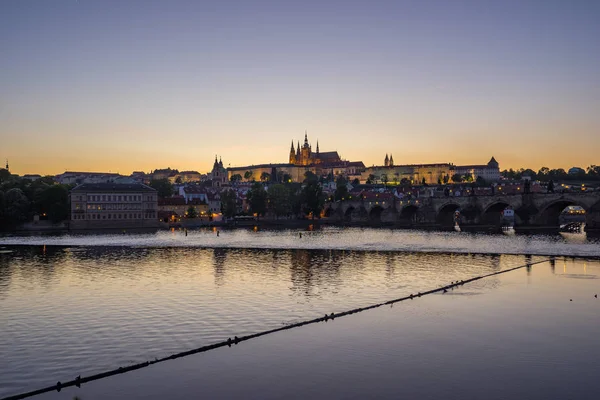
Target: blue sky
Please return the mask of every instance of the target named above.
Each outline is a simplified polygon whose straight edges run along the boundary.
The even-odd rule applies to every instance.
[[[291,139],[302,139],[306,129],[312,142],[319,140],[321,150],[338,150],[343,158],[379,165],[390,151],[396,163],[444,162],[485,163],[494,154],[502,168],[587,166],[600,163],[600,1],[271,1],[108,1],[68,0],[34,1],[0,1],[0,157],[8,157],[15,173],[58,173],[68,170],[109,170],[123,173],[167,167],[206,171],[217,153],[227,166],[286,161]]]

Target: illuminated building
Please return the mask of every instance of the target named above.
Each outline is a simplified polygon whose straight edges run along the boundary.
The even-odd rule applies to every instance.
[[[137,183],[128,184],[106,183],[84,183],[73,188],[69,194],[71,206],[70,229],[74,230],[89,229],[117,229],[154,228],[158,226],[157,203],[157,191],[149,186]]]

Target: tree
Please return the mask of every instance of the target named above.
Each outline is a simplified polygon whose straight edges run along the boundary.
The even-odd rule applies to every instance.
[[[486,186],[487,184],[486,180],[481,176],[477,176],[476,182],[476,186],[477,185],[481,187]]]
[[[352,185],[355,186],[359,185],[360,184],[360,180],[357,178],[356,178],[352,181]]]
[[[267,203],[267,193],[264,188],[262,184],[257,182],[253,184],[250,190],[247,195],[250,207],[251,212],[257,214],[257,216],[264,216],[266,211]]]
[[[290,183],[292,182],[292,178],[290,174],[286,173],[284,173],[282,178],[282,182],[285,183]]]
[[[305,180],[305,184],[302,191],[302,202],[304,211],[308,215],[312,214],[312,219],[314,219],[315,215],[319,215],[324,205],[325,199],[323,195],[322,189],[318,181],[314,179],[309,179],[308,176]]]
[[[442,177],[438,177],[437,181],[438,185],[441,185],[442,183]]]
[[[424,178],[423,176],[421,184],[425,186],[427,185],[426,180],[425,176]]]
[[[471,173],[467,173],[462,177],[462,181],[465,182],[473,182],[473,175]]]
[[[167,197],[171,197],[173,194],[173,187],[171,183],[166,178],[164,179],[152,179],[150,182],[149,186],[153,188],[158,191],[158,196],[163,198]]]
[[[388,179],[388,178],[387,174],[382,174],[381,176],[381,180],[384,185],[387,185]]]
[[[291,211],[290,195],[290,191],[282,184],[273,184],[275,185],[270,185],[267,192],[268,196],[268,204],[269,208],[277,217],[289,214]]]
[[[548,180],[548,177],[550,170],[548,167],[541,167],[537,174],[537,179],[541,180],[539,181],[544,181]]]
[[[196,210],[193,206],[189,206],[186,213],[186,217],[189,218],[195,218],[199,215],[198,214]]]
[[[443,178],[443,182],[444,184],[448,184],[448,183],[450,179],[449,175],[446,174]]]
[[[600,166],[592,165],[591,165],[587,167],[587,174],[588,178],[596,179],[600,178]]]
[[[252,171],[249,170],[244,173],[244,180],[245,178],[247,182],[248,181],[253,177],[253,175]]]
[[[235,174],[231,176],[230,179],[231,182],[239,182],[243,179],[242,178],[241,174]]]
[[[555,189],[554,191],[554,184],[553,180],[551,180],[548,182],[547,191],[549,193],[554,193]]]
[[[536,172],[531,169],[524,169],[521,175],[522,175],[522,177],[528,176],[532,179],[530,180],[535,180],[537,179],[537,175]]]
[[[373,184],[375,181],[375,175],[373,174],[369,174],[368,178],[366,182],[368,184]]]
[[[456,173],[457,174],[453,174],[451,179],[454,183],[458,183],[462,182],[463,177],[460,174]]]
[[[176,180],[175,178],[175,183],[180,184],[182,183],[182,179],[181,176],[177,176]]]
[[[304,183],[305,184],[311,182],[318,182],[319,180],[319,179],[314,173],[310,171],[306,171],[304,175],[305,176]]]
[[[4,213],[5,217],[9,222],[16,223],[26,221],[28,217],[30,202],[25,195],[21,189],[17,188],[9,189],[5,194],[4,198],[5,206]]]
[[[406,186],[410,185],[410,180],[407,178],[405,177],[401,179],[400,184],[402,186]]]
[[[39,214],[47,216],[49,220],[55,223],[68,219],[70,213],[68,191],[67,187],[64,185],[55,184],[47,187],[39,192],[35,199],[35,203],[36,210]]]
[[[266,172],[262,172],[260,178],[261,181],[266,182],[270,180],[270,174]]]
[[[223,215],[227,218],[233,218],[237,213],[237,196],[235,191],[231,189],[227,189],[221,193],[221,211]]]
[[[334,195],[335,200],[338,201],[345,199],[348,195],[347,181],[343,176],[339,176],[336,182],[336,189]]]

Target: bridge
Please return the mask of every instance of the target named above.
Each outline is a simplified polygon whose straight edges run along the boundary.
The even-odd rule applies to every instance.
[[[578,192],[576,193],[538,193],[532,194],[431,197],[425,197],[414,199],[399,199],[386,193],[365,198],[326,203],[324,211],[324,216],[336,221],[352,223],[356,222],[412,226],[425,225],[449,226],[454,224],[454,213],[460,210],[460,223],[466,225],[500,225],[501,213],[506,207],[512,207],[515,211],[515,225],[559,227],[559,214],[569,205],[581,206],[586,212],[586,226],[592,229],[600,229],[600,192]]]

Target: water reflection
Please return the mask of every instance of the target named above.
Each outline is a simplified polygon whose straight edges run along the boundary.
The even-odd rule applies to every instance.
[[[0,355],[0,395],[42,386],[52,379],[88,374],[120,365],[151,359],[218,341],[227,336],[249,334],[283,324],[376,303],[441,286],[454,281],[492,272],[541,259],[516,255],[459,254],[309,249],[196,248],[192,247],[50,246],[37,245],[8,247],[13,252],[0,254]],[[319,240],[319,232],[310,232],[302,241]],[[495,285],[491,279],[486,285]]]

